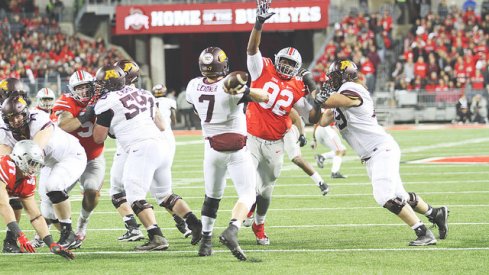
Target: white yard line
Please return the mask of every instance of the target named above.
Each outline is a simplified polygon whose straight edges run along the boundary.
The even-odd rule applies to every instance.
[[[313,224],[279,225],[268,225],[267,228],[288,229],[292,229],[296,230],[304,228],[333,228],[356,227],[405,227],[405,224],[398,223],[392,224]],[[449,225],[452,226],[488,226],[489,222],[450,222]],[[110,231],[124,231],[128,229],[121,227],[117,228],[87,228],[87,231],[99,232]],[[161,227],[161,231],[176,230],[178,229],[174,227]],[[215,226],[214,229],[223,229],[228,228],[225,226]],[[35,229],[27,229],[22,232],[35,232]],[[0,233],[3,233],[7,230],[0,230]]]
[[[383,252],[394,251],[398,252],[427,251],[427,252],[440,251],[488,251],[489,247],[453,247],[449,248],[443,247],[407,247],[405,248],[356,248],[334,249],[260,249],[262,250],[254,249],[242,249],[246,252],[251,253],[316,253],[320,252],[327,253],[335,253],[368,252]],[[189,250],[171,250],[171,245],[168,251],[149,252],[125,251],[102,251],[84,252],[74,251],[76,256],[87,255],[121,254],[145,254],[149,253],[154,254],[189,254],[194,255],[197,251]],[[20,257],[27,256],[48,255],[52,257],[53,253],[5,253],[1,256]],[[222,250],[213,250],[214,253],[229,253],[229,250]]]

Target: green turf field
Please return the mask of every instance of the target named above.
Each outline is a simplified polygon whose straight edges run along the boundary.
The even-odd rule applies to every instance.
[[[172,217],[159,207],[155,207],[159,223],[170,242],[170,249],[164,252],[136,253],[131,251],[137,243],[120,243],[116,239],[125,232],[122,221],[111,203],[108,193],[109,183],[105,182],[100,203],[91,218],[86,240],[81,249],[76,250],[76,259],[70,262],[47,252],[47,248],[41,248],[36,255],[0,255],[0,274],[38,273],[101,274],[284,274],[400,274],[487,274],[489,264],[489,164],[418,164],[411,161],[434,157],[467,156],[489,156],[489,128],[476,129],[450,129],[391,131],[402,148],[401,175],[408,191],[414,191],[434,206],[447,205],[450,210],[448,238],[435,246],[416,248],[406,246],[415,237],[414,232],[392,214],[375,203],[365,169],[350,149],[341,170],[349,178],[342,180],[329,180],[330,162],[320,172],[331,186],[331,192],[325,197],[321,196],[319,190],[307,176],[286,159],[276,187],[266,226],[272,244],[267,247],[257,246],[250,228],[241,228],[240,243],[250,260],[246,262],[238,262],[225,247],[218,243],[217,237],[227,225],[237,195],[229,183],[218,214],[214,236],[215,255],[209,257],[197,257],[198,246],[193,246],[174,228]],[[202,172],[203,146],[201,136],[177,136],[177,152],[173,168],[174,191],[185,199],[199,216],[204,194]],[[79,188],[72,191],[73,219],[75,224],[81,204]],[[35,235],[24,215],[21,225],[30,239]],[[107,171],[109,171],[114,147],[110,140],[107,152]],[[313,152],[308,145],[302,152],[313,163]],[[426,218],[422,217],[423,221],[430,225]]]

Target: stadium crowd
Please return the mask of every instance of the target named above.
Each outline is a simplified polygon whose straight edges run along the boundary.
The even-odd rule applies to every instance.
[[[108,48],[102,39],[89,41],[74,35],[63,34],[56,19],[43,16],[37,13],[26,16],[22,13],[10,13],[9,16],[0,14],[0,40],[6,42],[0,44],[0,79],[11,77],[26,79],[31,83],[40,78],[50,79],[59,76],[65,78],[71,75],[75,70],[83,70],[93,73],[100,67],[112,60],[121,60],[121,53],[114,49]]]

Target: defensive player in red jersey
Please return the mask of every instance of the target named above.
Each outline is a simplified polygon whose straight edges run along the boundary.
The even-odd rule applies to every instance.
[[[44,154],[40,147],[32,140],[24,140],[16,143],[10,155],[6,155],[0,158],[0,213],[10,231],[15,235],[20,247],[20,252],[27,253],[33,253],[36,251],[29,242],[16,221],[14,212],[9,203],[9,196],[14,196],[19,197],[30,219],[31,224],[44,241],[49,247],[51,252],[67,259],[73,259],[74,255],[55,242],[50,234],[45,220],[42,216],[36,202],[34,195],[36,187],[36,180],[35,175],[44,164]]]
[[[252,88],[261,88],[269,93],[269,100],[265,102],[249,102],[247,110],[247,128],[248,134],[247,147],[252,154],[255,166],[258,172],[256,188],[257,194],[255,219],[252,227],[258,245],[269,245],[269,240],[264,230],[265,217],[271,201],[271,197],[275,182],[279,175],[283,162],[284,145],[283,137],[292,125],[289,113],[292,108],[296,109],[302,117],[308,118],[311,123],[318,122],[321,111],[320,106],[326,98],[318,98],[317,94],[312,107],[304,97],[306,93],[306,88],[302,78],[298,74],[302,61],[300,53],[295,48],[289,47],[280,50],[275,56],[275,64],[271,59],[263,57],[259,49],[263,23],[274,14],[268,12],[269,5],[268,1],[259,2],[256,22],[249,39],[247,49],[247,66],[250,73]]]
[[[105,173],[105,159],[103,155],[103,151],[104,145],[95,143],[93,139],[93,130],[95,119],[94,111],[93,107],[90,103],[94,95],[94,87],[93,76],[87,72],[79,70],[72,74],[69,81],[69,85],[70,93],[62,95],[56,102],[52,110],[58,118],[58,123],[59,127],[77,138],[87,154],[87,165],[79,180],[83,190],[83,197],[82,206],[77,226],[76,237],[76,244],[70,247],[75,248],[80,247],[86,235],[86,230],[89,218],[92,212],[98,203],[99,195],[99,191],[102,186]]]
[[[50,119],[54,122],[58,121],[57,120],[57,117],[52,110],[53,108],[56,97],[55,92],[49,88],[43,88],[38,91],[38,92],[36,96],[37,100],[37,104],[36,109],[44,111],[50,115]]]

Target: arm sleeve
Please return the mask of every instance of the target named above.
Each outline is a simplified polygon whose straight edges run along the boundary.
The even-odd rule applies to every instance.
[[[263,60],[262,55],[260,51],[259,51],[254,55],[247,55],[247,67],[251,77],[252,82],[253,81],[257,79],[258,79],[262,72],[263,68]]]
[[[302,97],[294,104],[293,108],[296,109],[300,116],[308,121],[309,121],[309,113],[312,109],[312,105],[309,104],[307,100],[303,97]]]
[[[97,119],[96,123],[102,126],[106,127],[110,127],[111,121],[114,115],[113,111],[112,110],[108,110],[98,115],[97,114]]]

